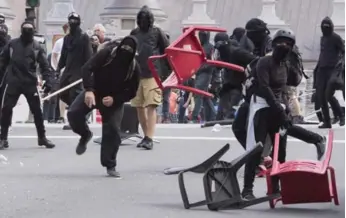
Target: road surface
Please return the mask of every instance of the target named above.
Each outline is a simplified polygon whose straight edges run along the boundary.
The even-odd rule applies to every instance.
[[[100,146],[92,143],[89,144],[87,152],[81,156],[75,155],[75,147],[79,138],[71,132],[61,130],[61,126],[50,125],[47,129],[47,136],[58,145],[52,151],[37,147],[35,128],[31,124],[14,125],[10,138],[10,148],[0,153],[9,160],[0,162],[0,218],[109,218],[113,217],[124,218],[225,218],[233,217],[256,218],[319,218],[344,217],[345,211],[345,128],[336,128],[334,147],[331,165],[335,167],[340,201],[341,205],[336,207],[333,203],[282,206],[280,202],[275,210],[269,209],[269,205],[265,203],[242,210],[215,212],[208,211],[206,207],[188,210],[184,210],[178,186],[177,176],[166,176],[161,172],[164,168],[172,166],[190,166],[198,164],[227,143],[231,143],[231,150],[222,158],[229,161],[242,153],[242,149],[235,139],[229,128],[225,128],[218,132],[212,132],[211,128],[201,129],[194,125],[179,126],[175,125],[161,125],[156,132],[156,137],[161,143],[155,145],[154,151],[145,151],[137,149],[134,142],[128,141],[121,147],[118,157],[118,169],[123,177],[122,181],[106,177],[104,169],[100,166],[99,159]],[[316,159],[316,152],[314,147],[290,138],[288,146],[288,159],[297,159],[301,158]],[[202,179],[201,175],[187,175],[187,187],[191,201],[203,199]],[[257,197],[265,194],[265,179],[257,179],[255,186]],[[100,135],[101,129],[94,126],[93,131],[95,136]],[[322,131],[310,126],[314,130],[326,135],[327,131]]]

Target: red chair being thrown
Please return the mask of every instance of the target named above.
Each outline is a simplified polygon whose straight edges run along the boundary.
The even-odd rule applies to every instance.
[[[211,27],[192,26],[188,28],[184,28],[184,33],[166,49],[164,55],[155,56],[151,56],[148,60],[148,64],[151,71],[160,89],[174,88],[198,94],[209,97],[213,96],[211,93],[190,87],[184,86],[183,83],[192,77],[202,65],[212,65],[218,67],[228,68],[240,72],[244,72],[243,67],[225,62],[210,60],[207,59],[203,49],[196,35],[196,31],[222,32],[226,32],[226,29]],[[159,75],[154,66],[154,61],[166,57],[173,71],[169,77],[163,82],[160,79]]]
[[[329,165],[331,157],[333,144],[333,132],[331,129],[328,134],[327,146],[323,160],[321,161],[299,160],[301,161],[288,161],[284,163],[279,163],[278,159],[279,141],[279,134],[275,135],[274,153],[272,169],[267,171],[267,179],[268,195],[272,193],[271,177],[278,176],[281,184],[281,198],[272,200],[269,202],[271,208],[274,208],[276,203],[281,200],[283,204],[317,203],[328,202],[334,201],[335,205],[339,205],[335,176],[335,172],[332,166]]]

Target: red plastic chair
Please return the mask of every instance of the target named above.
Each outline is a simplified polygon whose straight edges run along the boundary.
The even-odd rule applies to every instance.
[[[208,60],[200,43],[196,35],[196,31],[224,32],[226,32],[226,29],[211,27],[206,27],[192,26],[184,29],[184,33],[166,49],[164,55],[154,56],[149,57],[148,62],[149,67],[160,89],[174,88],[179,89],[198,94],[210,97],[214,96],[211,93],[190,87],[184,86],[183,83],[192,77],[202,65],[206,64],[221,67],[228,68],[240,72],[244,72],[244,68],[240,66],[219,61]],[[154,61],[162,58],[167,58],[170,65],[173,71],[171,75],[163,82],[161,81],[159,76],[154,65]]]
[[[278,176],[281,184],[281,198],[269,201],[270,207],[274,208],[277,202],[280,201],[284,204],[313,203],[331,202],[334,200],[335,205],[339,205],[338,195],[337,192],[334,167],[328,166],[331,158],[333,143],[333,137],[334,135],[331,129],[328,134],[327,148],[326,149],[325,155],[322,161],[303,160],[293,161],[288,161],[284,163],[279,163],[278,159],[279,141],[280,135],[276,134],[275,138],[273,164],[272,169],[267,171],[267,182],[268,194],[272,194],[272,190],[271,177]]]

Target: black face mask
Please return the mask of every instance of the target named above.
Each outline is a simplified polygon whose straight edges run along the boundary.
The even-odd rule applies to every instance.
[[[142,31],[146,31],[145,32],[149,30],[150,26],[150,22],[148,18],[144,17],[146,18],[142,17],[144,18],[140,19],[139,23],[139,27]]]
[[[32,42],[34,37],[34,29],[32,28],[22,28],[21,33],[21,37],[24,42]]]
[[[275,61],[280,62],[284,60],[290,52],[291,51],[290,47],[282,45],[277,45],[279,46],[275,46],[274,50],[273,48],[273,53],[272,55]]]
[[[328,36],[332,34],[333,30],[331,27],[322,27],[321,29],[324,36]]]
[[[81,23],[69,22],[70,32],[70,33],[74,34],[72,33],[75,33],[78,28],[79,28],[80,24]]]

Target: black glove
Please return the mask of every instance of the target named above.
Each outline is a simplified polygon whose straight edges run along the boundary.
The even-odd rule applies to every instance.
[[[52,89],[52,86],[47,82],[46,81],[42,87],[44,94],[48,94]]]
[[[292,122],[290,117],[289,116],[286,112],[287,111],[283,110],[280,113],[280,126],[285,129],[287,129],[291,127],[292,126]]]

